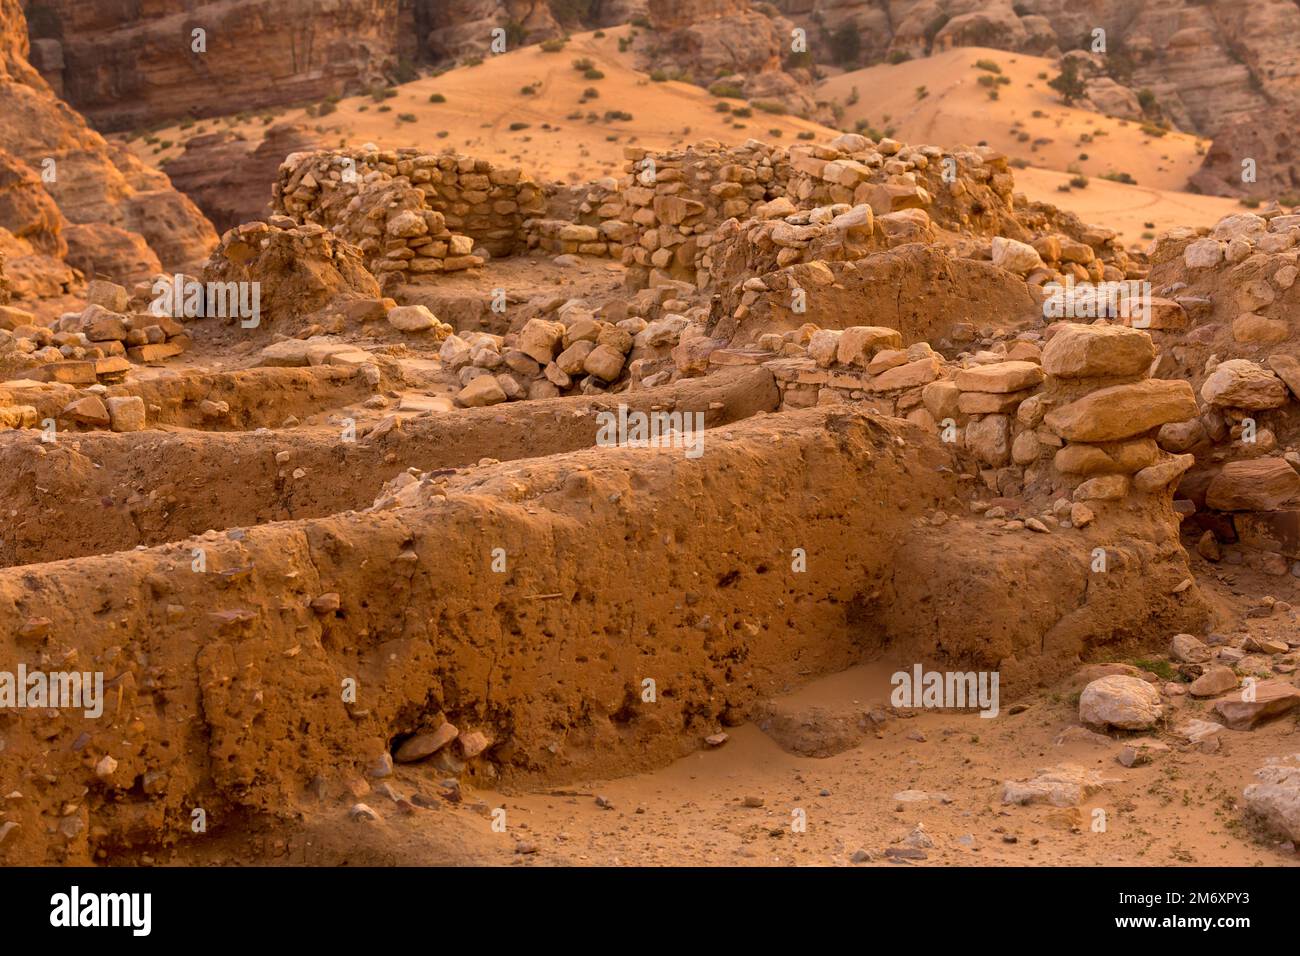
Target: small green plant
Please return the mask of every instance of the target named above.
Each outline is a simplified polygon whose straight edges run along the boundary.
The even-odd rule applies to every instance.
[[[418,122],[415,114],[407,113],[403,113],[398,115],[397,119],[401,122],[412,123]]]
[[[594,64],[592,60],[585,57],[573,59],[572,64],[574,69],[580,72],[584,72],[593,68]]]
[[[570,39],[566,36],[548,39],[539,44],[541,51],[547,53],[557,53],[562,51]]]
[[[435,92],[430,95],[429,100],[430,103],[446,103],[446,98],[444,94]]]
[[[739,99],[744,99],[743,90],[739,84],[718,81],[712,84],[708,89],[709,93],[716,97]]]
[[[632,121],[633,117],[630,113],[619,110],[612,110],[604,112],[604,118],[605,122],[618,121]]]
[[[386,105],[382,105],[377,108],[376,112],[382,113],[391,112],[393,107]]]
[[[998,63],[990,59],[983,58],[976,61],[973,65],[974,68],[990,72],[996,74],[1001,74],[1002,70]]]
[[[797,135],[797,139],[806,141],[815,139],[815,134],[811,131],[800,131]]]
[[[902,50],[894,50],[889,54],[888,61],[891,65],[898,65],[912,59],[911,55],[908,51]]]
[[[1144,659],[1132,660],[1133,666],[1154,673],[1164,681],[1169,682],[1177,682],[1182,680],[1182,676],[1172,665],[1169,661],[1158,659]]]
[[[599,98],[599,90],[594,87],[589,87],[584,90],[582,95],[584,99],[592,99]]]
[[[1066,105],[1070,105],[1085,95],[1085,84],[1083,78],[1079,75],[1078,64],[1074,59],[1063,59],[1061,72],[1058,76],[1048,81],[1048,86],[1058,92]]]
[[[1080,174],[1072,177],[1069,181],[1069,185],[1074,188],[1080,189],[1087,188],[1089,181],[1086,176]]]
[[[602,71],[592,68],[585,71],[583,75],[586,80],[600,80],[605,78],[605,75]]]
[[[924,85],[920,85],[915,88],[915,94],[918,101],[925,99],[929,95],[927,87]]]
[[[525,122],[517,121],[509,124],[509,131],[518,131],[529,128],[530,124]]]
[[[1137,185],[1137,181],[1127,172],[1107,172],[1102,174],[1100,178],[1120,183],[1132,185]]]
[[[784,115],[788,112],[784,104],[776,101],[761,100],[759,101],[751,101],[751,106],[763,112],[776,115]]]

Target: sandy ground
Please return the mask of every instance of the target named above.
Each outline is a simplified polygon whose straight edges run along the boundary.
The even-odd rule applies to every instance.
[[[1199,166],[1209,142],[1184,133],[1148,134],[1138,122],[1107,117],[1088,110],[1063,106],[1058,95],[1040,75],[1055,76],[1058,71],[1049,59],[978,47],[966,47],[898,65],[882,65],[846,73],[827,80],[818,87],[818,98],[844,104],[844,121],[848,127],[863,119],[880,131],[893,127],[896,140],[950,145],[986,143],[1011,157],[1023,159],[1036,167],[1064,171],[1076,168],[1089,178],[1127,171],[1142,187],[1180,191]],[[993,101],[979,79],[996,75],[974,65],[984,60],[995,62],[1009,83],[997,85],[998,99]],[[856,87],[858,102],[848,103]],[[917,95],[921,87],[928,93],[922,98]]]
[[[1075,213],[1086,222],[1116,229],[1126,246],[1146,250],[1155,235],[1178,226],[1211,226],[1224,216],[1246,211],[1235,200],[1122,184],[1097,178],[1091,179],[1086,187],[1063,193],[1058,188],[1073,178],[1067,173],[1029,167],[1015,170],[1017,190],[1030,199],[1046,202]]]

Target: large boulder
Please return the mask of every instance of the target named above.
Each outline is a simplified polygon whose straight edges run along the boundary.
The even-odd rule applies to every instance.
[[[1206,505],[1221,511],[1272,511],[1300,501],[1300,475],[1286,460],[1279,458],[1258,458],[1227,463],[1211,481],[1206,490]]]
[[[1249,814],[1276,835],[1300,844],[1300,753],[1286,758],[1270,758],[1266,766],[1256,771],[1255,775],[1261,782],[1247,786],[1243,793],[1245,808]]]
[[[1153,727],[1164,713],[1158,690],[1144,679],[1123,675],[1110,675],[1093,681],[1084,688],[1079,700],[1079,719],[1086,724],[1128,730],[1144,730]]]
[[[1280,407],[1287,402],[1288,392],[1287,387],[1277,375],[1253,362],[1243,359],[1232,359],[1220,363],[1201,386],[1201,399],[1212,405],[1250,410],[1264,410]]]

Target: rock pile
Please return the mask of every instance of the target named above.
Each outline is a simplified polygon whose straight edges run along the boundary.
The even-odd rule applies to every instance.
[[[133,363],[156,364],[185,351],[192,341],[183,324],[172,316],[134,307],[143,304],[119,285],[97,279],[88,288],[88,304],[82,312],[64,314],[50,327],[36,324],[34,318],[11,308],[0,318],[11,325],[7,332],[0,332],[8,346],[6,366],[35,380],[80,385],[121,381]]]
[[[628,363],[648,327],[644,319],[633,317],[610,323],[575,305],[558,311],[554,319],[538,318],[529,320],[520,330],[503,337],[474,331],[447,337],[439,354],[445,365],[456,371],[463,387],[456,399],[461,405],[469,407],[495,404],[509,400],[550,398],[565,394],[594,394],[622,388]]]

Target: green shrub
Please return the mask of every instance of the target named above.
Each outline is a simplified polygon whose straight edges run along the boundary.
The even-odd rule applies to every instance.
[[[432,93],[429,98],[429,103],[445,103],[446,99],[445,95],[441,93]]]
[[[991,73],[998,74],[1002,72],[1000,65],[996,62],[990,59],[983,58],[978,60],[973,64],[974,68],[987,71]]]

